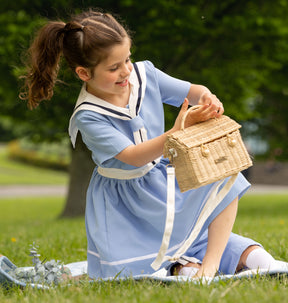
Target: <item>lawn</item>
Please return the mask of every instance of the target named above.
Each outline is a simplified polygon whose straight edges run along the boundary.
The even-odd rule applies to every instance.
[[[134,302],[189,302],[285,302],[288,294],[288,279],[256,277],[251,279],[221,282],[207,286],[196,285],[187,283],[175,283],[169,284],[145,281],[137,282],[131,280],[120,282],[104,282],[90,283],[86,281],[79,283],[73,283],[69,286],[60,286],[54,289],[43,291],[39,291],[28,288],[24,290],[16,288],[7,290],[0,287],[0,302],[102,302],[115,302],[119,303]],[[86,256],[86,243],[84,218],[68,219],[58,218],[66,199],[62,198],[34,198],[0,199],[0,226],[2,232],[0,236],[0,252],[8,257],[18,266],[31,265],[30,257],[28,256],[29,246],[34,240],[39,247],[39,252],[43,258],[60,260],[66,263],[83,260]],[[286,243],[288,231],[288,195],[248,195],[241,200],[239,207],[239,211],[234,231],[259,241],[278,259],[288,260],[287,243]]]
[[[68,286],[63,285],[49,290],[39,291],[28,288],[22,290],[18,288],[6,289],[0,286],[0,302],[6,303],[11,302],[45,302],[49,303],[84,302],[115,302],[119,303],[134,302],[156,303],[161,302],[248,302],[285,302],[288,292],[288,278],[281,278],[258,277],[251,279],[221,282],[207,286],[196,285],[187,283],[166,283],[146,281],[136,282],[132,280],[90,283],[86,280],[79,283],[72,283]],[[40,259],[54,259],[68,263],[86,259],[86,241],[84,217],[70,219],[64,218],[59,218],[65,203],[65,197],[34,197],[12,198],[0,198],[0,254],[6,255],[13,263],[19,266],[31,266],[31,261],[29,255],[29,245],[35,242],[39,247]],[[247,195],[240,201],[238,216],[233,230],[242,235],[250,237],[262,243],[269,252],[278,259],[288,260],[287,242],[288,226],[288,195]],[[68,176],[63,172],[41,169],[8,160],[5,150],[0,149],[0,185],[25,184],[66,184]]]

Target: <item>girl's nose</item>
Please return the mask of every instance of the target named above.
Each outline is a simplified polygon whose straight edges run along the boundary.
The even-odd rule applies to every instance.
[[[132,70],[132,65],[130,62],[129,64],[125,64],[121,72],[121,75],[124,77],[128,76],[128,74],[129,76]]]

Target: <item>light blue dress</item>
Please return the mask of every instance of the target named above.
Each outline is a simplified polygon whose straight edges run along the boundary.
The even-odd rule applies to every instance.
[[[104,177],[98,173],[96,167],[93,173],[87,193],[86,216],[86,225],[88,244],[87,256],[88,260],[88,273],[91,278],[101,278],[112,277],[118,274],[122,276],[154,273],[151,265],[157,254],[160,247],[165,226],[167,182],[166,170],[167,160],[162,158],[146,175],[137,178],[126,180]],[[84,85],[79,96],[75,112],[70,121],[70,133],[73,142],[79,129],[84,142],[92,152],[92,157],[96,165],[106,168],[115,168],[125,170],[137,169],[114,158],[117,154],[130,145],[136,143],[135,134],[145,131],[148,140],[164,133],[164,114],[162,102],[180,107],[190,88],[190,83],[173,78],[155,68],[151,62],[145,61],[135,64],[130,79],[132,89],[129,105],[124,109],[116,107],[87,93]],[[181,193],[176,182],[175,210],[175,219],[169,247],[167,254],[172,255],[188,236],[199,214],[201,208],[208,197],[213,184],[183,193]],[[240,198],[250,185],[240,173],[231,190],[205,223],[197,239],[188,250],[185,255],[202,259],[205,253],[207,242],[207,228],[211,221],[230,203],[238,196]],[[234,273],[242,252],[249,246],[257,243],[251,240],[232,233],[220,264],[220,272],[227,274]],[[161,267],[169,265],[167,260]]]

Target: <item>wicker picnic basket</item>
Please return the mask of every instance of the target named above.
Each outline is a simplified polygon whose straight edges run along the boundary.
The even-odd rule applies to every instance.
[[[182,123],[181,130],[175,132],[168,136],[164,146],[164,157],[168,157],[170,161],[175,167],[176,178],[182,193],[190,189],[195,188],[220,180],[237,173],[252,166],[252,161],[242,140],[240,132],[241,125],[237,123],[227,116],[223,115],[219,118],[212,119],[196,124],[184,129],[184,122],[189,111],[199,107],[195,106],[189,109],[183,118]]]

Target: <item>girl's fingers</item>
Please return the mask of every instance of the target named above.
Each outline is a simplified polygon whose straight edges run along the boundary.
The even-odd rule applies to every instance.
[[[183,103],[181,107],[181,111],[187,111],[189,104],[189,102],[187,98],[185,98]]]

